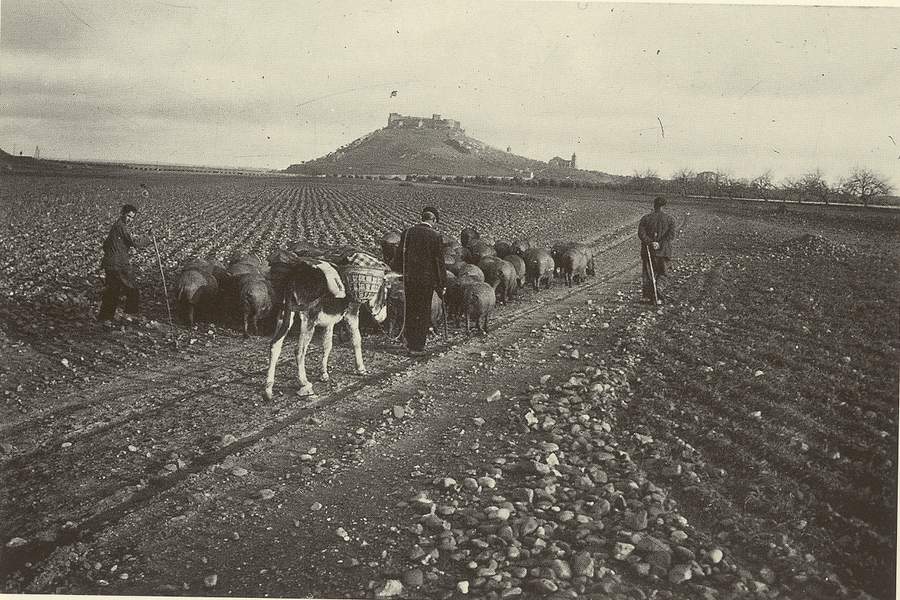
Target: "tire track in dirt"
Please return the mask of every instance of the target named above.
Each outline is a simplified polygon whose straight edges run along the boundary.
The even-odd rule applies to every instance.
[[[38,563],[48,557],[55,549],[92,536],[114,525],[124,515],[135,511],[190,476],[221,462],[226,456],[242,450],[315,414],[358,395],[368,397],[377,393],[391,378],[410,370],[409,363],[402,363],[361,380],[333,385],[332,390],[302,408],[292,408],[285,414],[278,413],[285,408],[280,402],[271,407],[251,432],[243,435],[225,447],[209,448],[174,473],[164,477],[151,478],[143,485],[140,476],[134,475],[103,485],[101,489],[108,490],[101,499],[87,493],[83,515],[74,515],[82,522],[60,530],[43,541],[33,541],[27,546],[7,554],[0,570],[1,578],[23,567],[26,562]],[[598,275],[594,278],[574,288],[557,287],[536,297],[529,295],[521,306],[505,310],[495,319],[493,332],[502,332],[482,340],[462,343],[467,350],[485,345],[489,347],[498,344],[497,339],[512,340],[521,338],[546,317],[596,291],[615,277],[634,269],[639,264],[635,258],[624,260],[637,254],[627,246],[633,235],[611,239],[607,232],[592,243],[597,249]],[[138,420],[168,409],[182,409],[182,401],[211,395],[207,387],[189,391],[180,390],[183,395],[165,399],[153,406],[130,413],[113,423],[86,430],[76,438],[81,446],[106,444],[112,451],[123,444],[123,428],[142,429],[147,422]],[[61,451],[58,445],[38,448],[29,460],[14,459],[0,467],[0,474],[15,482],[15,487],[23,492],[34,479],[59,483],[59,474],[53,476],[43,469],[39,474],[28,470],[28,465],[40,456],[57,461]],[[207,371],[191,370],[201,382],[218,368],[238,375],[223,380],[221,375],[215,378],[222,388],[231,385],[248,387],[251,379],[263,380],[258,372],[223,369],[218,354]],[[55,511],[42,511],[45,522],[71,520],[71,513],[63,514],[72,500],[70,484],[57,492],[47,491],[46,496],[61,499]],[[21,523],[22,531],[8,532],[24,538],[36,534],[34,527]],[[83,402],[70,405],[68,414],[93,405]],[[197,413],[185,408],[185,416],[176,422],[188,422],[195,417]],[[153,390],[151,397],[157,399],[164,390]],[[144,400],[143,390],[137,389],[137,401]],[[437,351],[447,350],[451,344],[438,346]],[[98,503],[102,508],[98,511],[89,510]],[[454,369],[459,367],[448,362],[446,368]],[[79,473],[75,477],[83,481],[85,474]],[[105,472],[106,468],[101,464],[98,469]],[[222,400],[234,399],[231,394]],[[182,431],[183,437],[191,431]]]

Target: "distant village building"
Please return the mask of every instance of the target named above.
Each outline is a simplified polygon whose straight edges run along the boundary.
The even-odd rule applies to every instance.
[[[459,121],[449,119],[445,119],[439,114],[433,114],[431,118],[402,115],[398,113],[389,113],[388,128],[416,128],[439,129],[447,129],[462,132]]]
[[[696,180],[700,183],[706,184],[710,184],[715,183],[718,177],[718,173],[711,171],[701,172],[696,174]]]
[[[573,169],[577,168],[576,165],[576,155],[574,152],[570,160],[567,160],[560,157],[556,156],[549,160],[548,163],[550,167],[561,168],[568,168]]]

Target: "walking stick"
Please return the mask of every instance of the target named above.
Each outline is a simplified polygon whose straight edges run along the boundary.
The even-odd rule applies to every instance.
[[[659,304],[659,301],[655,274],[653,266],[653,256],[651,251],[652,249],[650,245],[647,245],[647,258],[649,269],[650,274],[654,305]]]
[[[447,307],[445,299],[446,293],[446,289],[445,287],[441,298],[442,302],[443,324],[444,342],[446,343],[448,339],[447,313]]]
[[[166,281],[155,235],[151,229],[151,235],[153,242],[156,256],[162,280],[163,287],[167,310],[169,324],[171,329],[173,328],[173,324],[167,289]]]

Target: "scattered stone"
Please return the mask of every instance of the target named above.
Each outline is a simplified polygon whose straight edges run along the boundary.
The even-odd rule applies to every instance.
[[[494,478],[487,476],[479,477],[477,481],[478,485],[485,489],[494,489],[496,486],[496,482]]]
[[[382,598],[398,596],[404,594],[404,586],[399,580],[393,579],[389,579],[377,586],[375,592],[375,597]]]
[[[669,581],[674,585],[682,583],[691,579],[692,575],[692,570],[690,565],[680,564],[674,566],[669,572]]]
[[[601,517],[609,513],[611,509],[611,506],[609,501],[605,499],[601,499],[595,502],[594,509],[594,513],[595,517]]]
[[[594,577],[595,569],[594,559],[590,553],[586,551],[581,551],[574,556],[572,563],[572,572],[577,578],[582,576],[591,579]]]
[[[722,550],[718,548],[715,548],[709,552],[709,557],[710,561],[714,564],[718,564],[723,558],[723,554]]]
[[[643,509],[639,509],[633,513],[631,513],[625,521],[626,528],[627,527],[634,530],[641,531],[647,528],[648,522],[648,515],[647,511]]]
[[[540,578],[529,581],[529,588],[538,593],[543,594],[556,592],[559,588],[557,584],[551,580],[546,578]]]
[[[572,571],[570,565],[565,561],[558,559],[556,559],[550,562],[550,567],[558,579],[569,580],[572,578]]]
[[[243,477],[247,475],[249,473],[248,470],[242,467],[236,467],[231,470],[232,475],[239,477]]]
[[[6,548],[15,548],[23,546],[27,544],[27,540],[23,538],[19,537],[14,537],[6,543]]]
[[[214,574],[207,575],[204,579],[204,586],[207,588],[214,588],[217,584],[218,578],[217,574],[213,573]]]
[[[493,515],[493,520],[506,521],[511,517],[511,511],[507,508],[503,507],[498,509]]]
[[[262,500],[267,500],[271,499],[275,496],[275,492],[269,488],[265,488],[258,491],[258,497]]]
[[[673,556],[676,562],[683,563],[689,563],[693,562],[696,558],[695,553],[691,550],[683,546],[677,546],[673,549],[674,551]]]
[[[469,583],[466,579],[461,581],[457,582],[456,589],[459,593],[464,594],[468,594],[469,590]]]
[[[314,511],[318,511],[322,509],[323,505],[319,502],[315,502],[310,506],[310,510]]]
[[[342,527],[338,527],[335,531],[336,535],[341,538],[345,541],[349,541],[350,537],[346,530]]]
[[[486,400],[487,402],[491,402],[495,401],[500,400],[501,396],[501,392],[498,390],[496,390],[487,397]]]
[[[415,568],[417,569],[411,569],[405,572],[403,576],[403,584],[408,587],[413,587],[413,588],[422,586],[424,582],[424,576],[421,569]]]
[[[623,561],[627,559],[635,549],[635,546],[627,543],[622,542],[618,542],[615,544],[613,556],[616,560],[621,560]]]

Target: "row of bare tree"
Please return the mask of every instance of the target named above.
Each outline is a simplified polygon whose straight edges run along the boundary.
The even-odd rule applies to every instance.
[[[626,188],[644,192],[663,192],[688,196],[724,197],[733,198],[757,198],[767,200],[777,200],[814,201],[827,203],[834,202],[860,202],[867,207],[874,198],[891,194],[893,188],[887,179],[867,168],[858,168],[834,184],[829,184],[820,170],[807,173],[798,178],[786,178],[780,183],[775,183],[770,170],[751,180],[735,178],[720,170],[696,173],[688,169],[679,169],[668,179],[661,179],[654,170],[637,171],[623,184]]]

